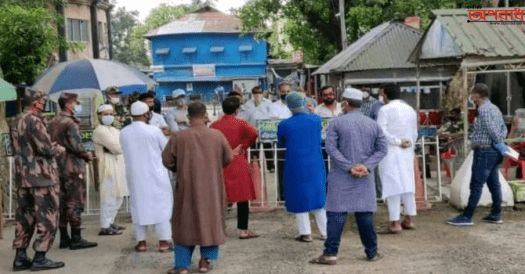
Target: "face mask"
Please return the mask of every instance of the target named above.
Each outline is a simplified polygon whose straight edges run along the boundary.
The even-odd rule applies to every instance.
[[[263,98],[263,95],[261,94],[254,94],[253,97],[255,104],[257,104],[257,105],[261,103]]]
[[[378,98],[381,103],[384,104],[384,100],[383,96],[379,96]]]
[[[102,124],[106,125],[110,125],[112,124],[114,120],[114,116],[103,116],[101,120],[102,122]]]
[[[369,92],[365,92],[367,91],[363,92],[363,98],[366,99],[369,97]]]
[[[184,99],[182,98],[178,98],[180,99],[176,99],[175,104],[178,106],[183,106],[184,104]]]
[[[112,104],[116,104],[120,103],[120,97],[111,97],[110,101]]]
[[[475,102],[473,100],[471,94],[468,98],[468,100],[471,104],[475,105]]]
[[[75,116],[76,114],[77,116],[81,114],[82,112],[82,106],[80,105],[76,105],[74,109]]]
[[[280,96],[281,100],[285,100],[287,95],[288,94],[281,94]]]

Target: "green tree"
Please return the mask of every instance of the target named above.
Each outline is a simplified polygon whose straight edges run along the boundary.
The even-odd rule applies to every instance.
[[[138,20],[139,12],[137,11],[127,11],[125,7],[120,7],[112,13],[111,28],[112,33],[111,37],[113,49],[113,59],[117,61],[129,64],[137,62],[135,54],[134,56],[129,49],[129,45],[126,40],[128,36],[132,31],[133,27],[139,23],[139,18]]]
[[[285,19],[286,23],[281,33],[288,37],[289,42],[295,50],[304,49],[305,62],[316,64],[324,63],[342,49],[339,19],[335,16],[338,12],[339,0],[252,0],[239,10],[238,14],[243,22],[243,31],[258,31],[261,36],[270,30],[271,22]],[[345,0],[345,15],[347,38],[347,44],[354,42],[370,30],[383,22],[413,16],[420,16],[422,29],[427,29],[431,20],[431,9],[450,8],[481,5],[483,0]]]
[[[56,13],[50,11],[47,7],[47,1],[41,0],[30,0],[24,1],[6,0],[0,4],[0,66],[4,73],[5,80],[15,84],[24,83],[31,85],[39,74],[48,66],[47,61],[51,53],[58,48],[57,46],[72,50],[82,49],[84,47],[78,43],[67,42],[65,37],[58,34],[57,27],[64,24],[64,18]],[[58,4],[62,4],[66,1],[60,0],[55,0],[51,3]]]

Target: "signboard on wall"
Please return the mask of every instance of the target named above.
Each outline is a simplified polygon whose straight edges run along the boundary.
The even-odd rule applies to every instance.
[[[296,63],[300,64],[304,63],[304,52],[302,50],[298,50],[294,52],[293,62]]]
[[[232,87],[234,91],[238,91],[242,93],[251,93],[252,89],[256,86],[258,86],[259,82],[258,80],[235,80],[232,82],[233,86]]]
[[[215,64],[202,64],[200,65],[193,65],[193,76],[196,77],[216,77]]]
[[[405,18],[405,24],[408,26],[418,29],[420,29],[420,17],[416,16],[412,16],[414,17],[409,17]]]
[[[1,139],[0,140],[2,145],[2,149],[1,156],[12,156],[13,154],[11,142],[10,135],[9,133],[5,133],[1,135]]]
[[[91,152],[95,151],[95,148],[93,140],[92,141],[93,130],[82,130],[81,132],[81,136],[82,142],[86,150]]]
[[[257,120],[257,129],[259,133],[259,142],[267,143],[268,142],[276,142],[278,138],[277,137],[277,130],[278,124],[283,120],[271,119],[264,119],[260,120]],[[322,129],[321,133],[323,141],[326,137],[326,133],[331,122],[332,118],[322,118]]]

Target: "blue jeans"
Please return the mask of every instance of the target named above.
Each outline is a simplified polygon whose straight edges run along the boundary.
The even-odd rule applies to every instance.
[[[174,252],[175,262],[175,269],[183,269],[191,267],[192,256],[195,246],[187,246],[176,244]],[[219,255],[219,246],[218,245],[214,246],[206,246],[208,247],[201,246],[200,249],[201,257],[210,260],[217,260]]]
[[[345,212],[327,212],[327,239],[325,242],[325,249],[323,254],[327,256],[337,256],[338,251],[340,244],[341,237],[346,219],[347,213]],[[365,252],[368,258],[371,258],[377,254],[377,237],[374,228],[373,212],[356,212],[355,217],[359,232],[361,241],[365,248]]]
[[[471,218],[473,215],[481,196],[483,187],[486,181],[489,190],[492,195],[492,214],[498,216],[501,214],[501,207],[502,199],[501,186],[499,180],[499,176],[498,165],[502,158],[498,151],[492,148],[475,149],[472,167],[472,174],[470,184],[470,194],[467,206],[463,214],[465,216]]]

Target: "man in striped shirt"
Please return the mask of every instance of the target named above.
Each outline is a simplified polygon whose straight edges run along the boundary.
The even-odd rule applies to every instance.
[[[472,218],[473,214],[481,196],[484,183],[487,182],[487,185],[492,195],[493,204],[491,213],[482,219],[491,223],[502,223],[501,214],[501,209],[502,197],[498,166],[503,157],[502,153],[506,148],[503,141],[508,132],[504,122],[501,111],[487,98],[489,94],[489,89],[487,85],[479,83],[473,87],[470,98],[478,107],[478,115],[474,124],[471,140],[471,144],[474,151],[474,155],[470,185],[470,194],[467,207],[463,213],[453,219],[449,220],[447,224],[454,225],[473,225]]]
[[[361,112],[365,114],[363,115],[370,117],[370,114],[372,105],[373,105],[378,102],[378,100],[370,96],[370,88],[364,87],[363,89],[362,87],[363,95],[363,102],[361,108]]]

